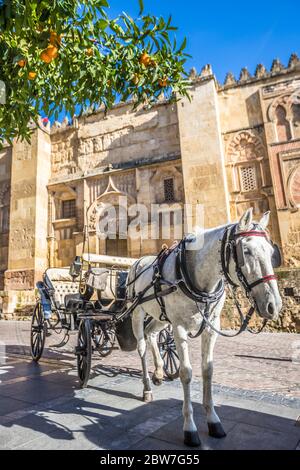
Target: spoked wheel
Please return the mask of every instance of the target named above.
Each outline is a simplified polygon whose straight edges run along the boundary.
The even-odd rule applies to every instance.
[[[31,354],[34,361],[38,362],[41,357],[43,353],[45,342],[47,330],[46,322],[45,321],[41,303],[39,301],[35,307],[32,317],[31,328]]]
[[[97,324],[99,325],[94,325],[92,333],[92,337],[96,350],[102,357],[106,357],[112,353],[114,346],[116,337],[114,328],[109,326],[105,324]]]
[[[179,368],[180,364],[178,355],[176,349],[176,347],[171,326],[170,326],[160,332],[159,337],[159,351],[164,363],[164,371],[168,379],[173,380],[179,377]]]
[[[91,367],[92,348],[91,339],[91,335],[90,320],[81,320],[79,327],[78,334],[78,339],[77,346],[75,351],[77,358],[77,366],[79,381],[82,388],[86,387],[89,379]]]

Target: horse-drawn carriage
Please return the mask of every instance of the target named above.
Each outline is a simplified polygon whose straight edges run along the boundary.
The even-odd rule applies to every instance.
[[[145,357],[146,351],[145,338],[149,339],[156,368],[153,375],[153,382],[158,386],[162,381],[164,371],[171,378],[178,376],[180,356],[180,376],[184,392],[184,443],[189,446],[199,446],[200,441],[194,420],[191,399],[191,383],[192,373],[188,349],[188,338],[202,337],[203,404],[206,411],[209,435],[220,439],[226,435],[213,404],[212,393],[213,349],[217,335],[231,337],[236,336],[247,330],[253,333],[259,333],[269,320],[276,320],[282,307],[282,303],[274,270],[281,266],[280,249],[272,241],[267,230],[270,214],[266,212],[258,223],[253,221],[252,209],[247,209],[238,223],[226,225],[188,235],[170,248],[165,248],[156,256],[142,258],[137,261],[123,258],[117,259],[104,256],[84,255],[76,259],[69,270],[46,270],[43,281],[38,286],[41,296],[33,313],[31,343],[33,358],[38,361],[42,354],[48,329],[52,330],[63,329],[68,337],[69,332],[78,330],[78,340],[76,351],[79,377],[82,387],[87,384],[90,372],[92,352],[96,351],[105,356],[111,352],[116,337],[122,350],[129,351],[137,348],[141,359],[143,371],[143,398],[146,403],[152,400],[152,390]],[[231,290],[235,306],[241,318],[240,329],[233,333],[223,332],[220,327],[220,317],[226,296],[225,285]],[[236,291],[240,286],[249,301],[249,312],[244,316]],[[262,328],[254,332],[248,325],[256,311],[263,320]],[[174,342],[170,325],[160,333],[158,349],[155,334],[167,323],[173,326],[176,333]],[[131,315],[134,311],[134,334],[132,334]],[[141,304],[147,304],[145,310]]]
[[[44,273],[43,280],[37,284],[39,295],[32,318],[31,335],[31,353],[34,360],[38,361],[42,356],[47,336],[53,333],[65,333],[61,345],[68,343],[70,332],[77,332],[77,344],[75,351],[79,380],[82,387],[86,387],[90,375],[92,356],[96,354],[106,358],[115,348],[117,342],[122,350],[128,352],[136,349],[136,341],[132,332],[131,315],[136,305],[135,301],[128,305],[126,283],[129,269],[137,260],[130,258],[123,258],[89,254],[76,257],[70,268],[50,268]],[[171,328],[167,327],[159,334],[158,345],[164,364],[164,370],[167,377],[172,380],[178,377],[179,363]],[[151,321],[150,317],[146,323]]]

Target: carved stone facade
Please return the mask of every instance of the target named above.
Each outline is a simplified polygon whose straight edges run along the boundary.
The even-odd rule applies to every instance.
[[[115,208],[121,235],[124,231],[124,207],[118,207],[119,201],[126,196],[128,204],[143,203],[149,210],[156,203],[161,215],[164,205],[182,207],[184,203],[204,205],[204,225],[210,227],[237,220],[246,208],[252,205],[256,220],[267,210],[271,210],[271,236],[283,249],[286,268],[300,268],[300,61],[294,53],[286,68],[276,59],[269,71],[262,64],[258,65],[254,74],[243,68],[238,80],[229,72],[222,87],[215,78],[211,66],[205,66],[199,76],[194,68],[190,75],[192,101],[184,99],[172,104],[161,100],[151,109],[140,107],[134,111],[131,103],[120,103],[105,115],[103,110],[74,119],[71,123],[65,120],[41,131],[35,131],[31,145],[19,142],[0,151],[0,290],[14,292],[32,290],[36,281],[47,266],[68,266],[75,254],[81,254],[83,246],[83,229],[86,224],[90,233],[90,250],[97,253],[115,253],[134,257],[157,252],[164,241],[171,242],[175,235],[174,229],[166,241],[162,234],[157,240],[146,239],[141,232],[139,239],[122,238],[107,242],[97,235],[97,225],[109,203]],[[191,226],[195,221],[191,215],[187,221]],[[13,300],[5,304],[12,308]]]

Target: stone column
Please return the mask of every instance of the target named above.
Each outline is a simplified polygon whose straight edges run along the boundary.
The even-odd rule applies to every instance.
[[[43,272],[48,266],[47,246],[48,224],[48,195],[47,186],[51,169],[51,146],[49,129],[37,129],[32,133],[31,145],[24,141],[15,141],[13,146],[12,155],[11,186],[11,202],[9,242],[8,269],[5,274],[5,290],[8,291],[7,313],[12,313],[18,304],[28,303],[30,295],[33,299],[35,284],[41,277]]]
[[[185,196],[185,203],[191,204],[195,210],[196,204],[202,204],[204,208],[204,226],[208,228],[227,223],[230,219],[230,211],[224,160],[224,154],[221,135],[215,78],[211,77],[193,86],[191,90],[192,100],[183,99],[178,102],[178,117]],[[189,218],[190,225],[195,223],[195,215]]]
[[[54,230],[53,223],[55,219],[55,213],[54,194],[53,192],[49,192],[48,201],[48,235],[47,239],[48,243],[48,253],[49,267],[55,267],[55,235]]]

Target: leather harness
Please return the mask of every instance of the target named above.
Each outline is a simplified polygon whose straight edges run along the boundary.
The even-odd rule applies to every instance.
[[[195,301],[196,305],[200,304],[204,304],[204,314],[200,308],[199,311],[202,316],[202,320],[199,330],[195,335],[189,334],[191,338],[199,337],[207,325],[214,331],[223,336],[230,337],[236,336],[248,329],[251,333],[256,334],[262,331],[268,320],[264,320],[261,330],[255,332],[247,327],[257,307],[256,303],[250,292],[258,285],[278,278],[275,274],[267,275],[251,283],[249,283],[238,263],[237,250],[237,243],[240,243],[240,239],[244,237],[254,236],[263,237],[269,240],[268,234],[258,225],[254,225],[253,229],[247,232],[237,232],[238,224],[227,226],[221,241],[221,258],[222,272],[227,283],[231,286],[234,299],[241,321],[241,326],[238,332],[234,334],[227,334],[216,329],[209,319],[211,312],[211,306],[218,303],[225,291],[225,284],[222,278],[214,292],[208,293],[200,290],[192,281],[188,272],[186,254],[187,249],[186,245],[191,241],[186,238],[182,239],[179,243],[175,242],[170,248],[165,247],[161,251],[150,267],[153,266],[153,272],[152,283],[138,295],[137,303],[140,304],[156,298],[161,310],[160,320],[170,322],[167,316],[164,296],[168,295],[176,291],[178,287],[189,298]],[[236,273],[238,278],[246,293],[247,297],[251,304],[249,311],[245,317],[242,312],[241,307],[236,297],[235,293],[238,286],[232,279],[229,272],[229,266],[231,258],[234,260]],[[162,273],[164,264],[172,252],[176,252],[176,284],[172,283],[164,279]],[[155,293],[147,297],[143,296],[152,286]],[[141,271],[128,285],[134,283],[140,275],[147,269]],[[168,289],[162,289],[162,286],[168,286]]]

